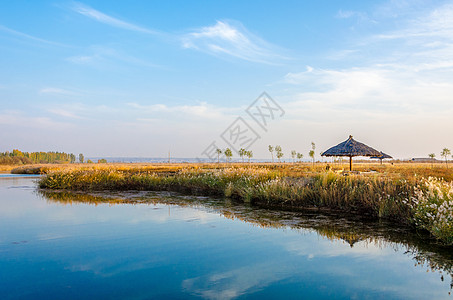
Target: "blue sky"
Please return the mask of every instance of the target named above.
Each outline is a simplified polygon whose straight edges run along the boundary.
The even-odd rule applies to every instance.
[[[264,90],[285,110],[284,116],[271,122],[266,132],[256,129],[261,138],[250,147],[258,158],[268,158],[267,144],[281,144],[287,159],[292,149],[307,155],[312,140],[317,144],[317,153],[344,140],[351,134],[357,139],[398,158],[420,157],[453,146],[451,135],[453,131],[453,3],[446,1],[287,1],[283,4],[272,1],[132,1],[125,2],[95,1],[74,2],[65,1],[8,1],[0,4],[0,152],[16,148],[27,151],[48,150],[83,153],[87,156],[166,156],[169,149],[176,157],[197,157],[213,141],[225,149],[219,135],[239,116],[254,124],[244,111]]]

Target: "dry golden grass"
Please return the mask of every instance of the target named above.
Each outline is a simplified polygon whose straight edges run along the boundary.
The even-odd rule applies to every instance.
[[[12,169],[17,168],[17,165],[0,165],[0,173],[10,173]]]
[[[302,177],[311,176],[326,171],[327,168],[337,173],[346,172],[349,170],[349,166],[346,162],[342,164],[334,163],[318,163],[314,164],[308,163],[222,163],[174,163],[170,164],[166,163],[136,163],[76,164],[51,164],[16,166],[0,166],[0,172],[5,172],[34,174],[45,173],[58,170],[107,170],[107,169],[133,173],[147,172],[162,173],[175,173],[181,170],[206,170],[230,168],[238,168],[267,169],[278,172],[283,177]],[[354,163],[353,170],[364,176],[381,176],[396,179],[403,179],[412,180],[419,177],[429,178],[430,177],[442,178],[447,181],[453,181],[453,165],[447,169],[446,164],[436,163],[433,166],[429,163],[396,163],[392,164],[388,163],[381,164],[372,162],[368,163]]]

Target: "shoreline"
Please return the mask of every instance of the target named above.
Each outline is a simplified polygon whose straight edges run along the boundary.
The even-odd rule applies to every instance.
[[[139,172],[112,168],[108,169],[80,169],[50,172],[39,180],[39,188],[50,189],[81,191],[173,191],[185,194],[226,197],[242,202],[273,209],[284,210],[311,209],[311,210],[328,209],[354,215],[366,216],[373,219],[387,219],[397,225],[402,224],[412,226],[417,229],[427,230],[434,237],[447,245],[453,244],[453,204],[453,183],[432,178],[402,179],[387,178],[380,176],[340,175],[330,171],[310,175],[300,178],[281,177],[278,171],[261,168],[232,168],[209,170],[200,169],[183,169],[175,173],[143,171]],[[442,190],[443,194],[435,191]]]

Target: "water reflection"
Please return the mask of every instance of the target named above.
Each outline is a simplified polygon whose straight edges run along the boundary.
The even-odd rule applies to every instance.
[[[411,228],[399,227],[383,222],[371,221],[352,216],[341,216],[335,213],[322,212],[310,210],[294,212],[269,210],[235,203],[229,200],[204,197],[186,196],[165,192],[144,192],[98,193],[93,194],[60,192],[38,191],[37,193],[49,202],[70,205],[77,203],[85,203],[95,205],[108,203],[110,205],[126,204],[130,205],[146,203],[152,205],[163,204],[169,206],[169,215],[171,206],[190,207],[220,214],[226,218],[233,220],[239,220],[263,228],[274,228],[284,230],[299,231],[301,235],[307,232],[314,232],[319,236],[330,241],[346,243],[352,248],[349,254],[386,248],[401,252],[413,259],[416,267],[426,268],[429,272],[437,272],[441,281],[450,281],[450,289],[453,289],[453,248],[440,245],[423,233],[415,232]],[[224,299],[238,296],[251,285],[257,285],[256,280],[261,280],[259,284],[279,280],[278,275],[265,271],[273,266],[268,264],[256,265],[253,269],[253,273],[266,274],[265,278],[253,276],[247,268],[226,271],[203,277],[185,279],[182,286],[203,297],[210,298],[216,295],[221,295]],[[304,246],[295,244],[290,246],[288,250],[296,253],[300,252],[308,255],[308,259],[312,259],[318,254],[312,253]],[[344,254],[335,249],[322,254],[332,256]],[[214,282],[218,289],[206,288]],[[223,288],[221,282],[228,282]],[[229,289],[233,285],[235,290]]]

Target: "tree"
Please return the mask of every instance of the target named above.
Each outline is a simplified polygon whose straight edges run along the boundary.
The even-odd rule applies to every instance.
[[[433,153],[432,153],[428,155],[431,159],[432,167],[433,169],[433,163],[436,155]]]
[[[300,163],[302,158],[303,158],[303,154],[301,153],[297,153],[297,158],[299,161]]]
[[[274,147],[270,145],[268,147],[270,154],[271,152],[272,158],[272,164],[274,161],[273,153],[274,151]]]
[[[84,156],[81,152],[79,155],[79,162],[82,163],[84,162]]]
[[[276,144],[275,149],[277,158],[280,164],[281,160],[281,159],[284,155],[282,151],[282,150],[281,146],[277,145]]]
[[[309,152],[309,156],[311,157],[313,162],[313,166],[314,166],[315,158],[315,151],[316,147],[314,142],[311,143],[312,148]]]
[[[225,155],[227,159],[227,161],[231,161],[231,159],[233,155],[232,150],[230,148],[226,148],[224,152]]]
[[[250,164],[251,162],[251,158],[253,157],[253,153],[250,149],[249,151],[246,151],[246,156],[248,157],[249,161]]]
[[[87,163],[93,163],[93,162],[90,158],[89,160],[88,158]]]
[[[239,154],[241,158],[243,163],[244,163],[244,156],[246,156],[247,152],[248,151],[243,148],[242,147],[239,151]]]
[[[297,153],[294,149],[293,151],[292,149],[291,154],[293,160],[293,164],[295,161],[296,156],[297,158]]]
[[[450,149],[446,148],[444,148],[441,153],[441,156],[445,158],[445,160],[447,168],[448,168],[448,161],[447,157],[451,155],[451,153]]]
[[[99,158],[98,163],[107,163],[107,160],[105,159],[100,159]]]
[[[222,154],[222,150],[218,148],[217,147],[216,151],[218,158],[218,164],[220,161],[220,155]]]

